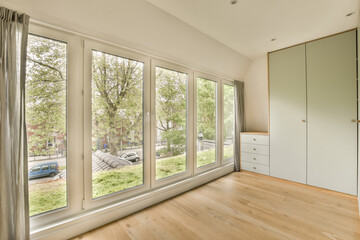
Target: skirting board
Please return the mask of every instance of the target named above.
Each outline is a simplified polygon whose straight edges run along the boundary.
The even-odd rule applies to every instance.
[[[182,193],[221,177],[234,171],[234,164],[229,164],[224,166],[223,166],[195,176],[173,184],[155,190],[112,205],[107,206],[81,215],[56,224],[39,229],[33,230],[31,233],[31,239],[40,239],[44,240],[49,239],[53,240],[62,239],[67,239],[81,234],[119,219],[136,212]]]

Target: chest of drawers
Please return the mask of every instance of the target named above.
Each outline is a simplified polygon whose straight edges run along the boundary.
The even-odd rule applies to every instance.
[[[243,132],[240,136],[241,165],[241,169],[249,171],[266,175],[269,175],[269,135],[266,133],[257,133]]]

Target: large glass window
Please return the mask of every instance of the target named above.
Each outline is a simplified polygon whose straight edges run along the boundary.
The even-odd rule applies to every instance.
[[[197,162],[196,166],[200,167],[217,162],[216,161],[216,151],[217,153],[216,144],[216,135],[217,123],[216,119],[217,113],[216,103],[217,95],[217,83],[213,81],[198,77],[196,81],[197,89],[196,87],[197,95],[196,101],[197,111],[197,150]]]
[[[53,29],[32,24],[28,40],[26,71],[25,108],[28,144],[29,205],[31,220],[32,228],[36,231],[50,221],[56,222],[92,209],[100,209],[110,204],[134,197],[142,198],[142,194],[167,186],[176,191],[170,184],[194,175],[220,166],[221,160],[229,161],[233,160],[234,116],[234,92],[231,82],[214,77],[209,74],[196,72],[190,68],[154,58],[146,54],[141,54],[99,41],[94,41],[78,36]]]
[[[234,88],[232,85],[224,84],[223,87],[223,94],[224,104],[223,102],[224,113],[223,120],[224,118],[223,135],[223,150],[224,148],[223,154],[223,158],[225,161],[229,161],[233,160],[234,147],[234,92]]]
[[[138,186],[143,184],[143,118],[143,95],[144,63],[98,51],[93,50],[92,53],[92,197],[96,198]]]
[[[59,41],[29,34],[28,40],[26,75],[26,120],[28,139],[29,198],[30,212],[30,216],[32,216],[68,206],[67,205],[67,194],[66,171],[67,167],[66,110],[67,63],[67,44]]]
[[[156,133],[156,180],[161,179],[181,173],[186,171],[186,167],[187,125],[187,84],[188,76],[187,74],[158,67],[156,67]]]

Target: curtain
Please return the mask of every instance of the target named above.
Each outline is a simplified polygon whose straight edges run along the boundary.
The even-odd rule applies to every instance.
[[[0,8],[0,95],[0,240],[17,239],[29,239],[29,217],[28,194],[27,142],[25,119],[25,86],[26,56],[29,16],[1,7]]]
[[[244,82],[236,81],[234,81],[235,93],[235,143],[234,167],[234,171],[235,171],[239,172],[241,168],[240,167],[240,132],[243,132],[245,129],[245,122],[244,101]]]

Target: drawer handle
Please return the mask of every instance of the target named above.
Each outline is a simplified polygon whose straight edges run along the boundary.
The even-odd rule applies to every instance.
[[[256,148],[253,148],[254,151],[256,151]]]
[[[256,138],[253,138],[253,141],[256,141]]]
[[[253,159],[254,160],[256,160],[255,156]]]
[[[256,169],[256,167],[253,167],[253,169]]]

